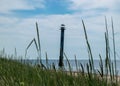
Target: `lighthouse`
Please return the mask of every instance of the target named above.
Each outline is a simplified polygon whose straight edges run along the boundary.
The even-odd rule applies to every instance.
[[[64,48],[64,35],[65,25],[63,24],[61,24],[61,30],[60,28],[61,32],[60,43],[60,53],[59,60],[59,64],[58,64],[61,69],[64,65],[63,60]]]

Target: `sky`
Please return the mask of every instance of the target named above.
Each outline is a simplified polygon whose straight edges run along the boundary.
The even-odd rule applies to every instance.
[[[113,57],[112,41],[111,22],[111,18],[112,16],[114,22],[115,36],[117,59],[120,59],[119,55],[120,49],[119,50],[120,36],[120,9],[119,4],[120,6],[120,0],[1,0],[0,3],[0,50],[2,51],[4,47],[6,53],[11,55],[15,53],[15,49],[16,47],[18,57],[19,56],[24,56],[21,58],[24,58],[25,52],[25,50],[33,38],[37,39],[35,22],[36,23],[37,21],[39,29],[42,54],[42,59],[45,59],[45,53],[47,52],[49,60],[50,59],[59,59],[60,39],[60,30],[61,24],[65,24],[65,28],[66,28],[65,32],[64,51],[69,59],[74,59],[74,58],[76,54],[77,59],[88,59],[87,47],[86,44],[84,35],[84,31],[81,20],[83,19],[84,20],[88,36],[89,42],[90,43],[94,59],[99,59],[99,55],[100,53],[103,59],[105,58],[105,39],[104,35],[105,31],[105,17],[106,15],[108,26],[109,34],[111,50],[111,54]],[[36,49],[34,44],[32,44],[28,51],[26,59],[35,59],[37,58],[37,54]]]

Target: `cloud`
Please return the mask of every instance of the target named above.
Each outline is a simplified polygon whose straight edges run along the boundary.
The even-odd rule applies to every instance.
[[[94,54],[95,51],[95,57],[97,57],[99,53],[105,54],[104,53],[104,47],[105,49],[104,42],[104,35],[105,29],[104,16],[100,16],[90,17],[88,18],[84,17],[84,14],[80,15],[81,14],[67,14],[61,15],[39,15],[28,18],[24,18],[8,17],[0,17],[0,25],[1,23],[0,31],[1,37],[0,35],[1,42],[0,49],[5,48],[9,51],[7,51],[8,54],[12,52],[14,52],[14,48],[16,47],[19,54],[20,55],[24,56],[24,51],[26,47],[35,36],[36,39],[36,32],[35,23],[37,20],[39,27],[40,35],[43,59],[45,57],[43,53],[47,52],[49,56],[49,58],[56,58],[59,56],[59,52],[60,34],[60,26],[61,24],[65,24],[66,25],[65,36],[65,51],[67,54],[69,58],[73,58],[74,54],[75,54],[80,58],[82,55],[82,58],[87,58],[87,52],[84,35],[83,27],[81,21],[81,19],[83,19],[85,23],[86,28],[91,46]],[[115,15],[114,17],[113,15],[115,30],[115,32],[120,32],[119,27],[119,15]],[[32,45],[28,52],[28,58],[29,56],[32,58],[36,58],[35,53],[35,47],[36,46]],[[110,16],[107,16],[108,20],[109,28],[110,31],[111,29],[111,27]],[[118,38],[117,43],[119,43],[119,35],[117,35]],[[97,47],[97,51],[96,49]]]
[[[16,10],[29,10],[37,8],[43,8],[44,6],[43,2],[44,4],[44,0],[30,0],[32,1],[26,0],[1,0],[0,3],[0,7],[1,5],[0,9],[0,13],[3,14],[7,13],[11,13],[11,11]]]
[[[119,1],[115,0],[70,0],[71,2],[71,9],[75,9],[73,10],[80,9],[84,9],[84,10],[88,9],[99,8],[104,8],[102,7],[108,8],[115,7],[115,4]]]
[[[47,52],[50,58],[57,58],[58,55],[59,57],[59,50],[60,30],[60,26],[63,22],[66,26],[65,35],[65,51],[68,55],[69,53],[69,58],[73,58],[72,56],[75,54],[84,56],[84,55],[86,51],[84,48],[85,48],[85,44],[83,28],[81,22],[81,16],[74,14],[66,14],[64,15],[40,15],[29,18],[21,19],[22,18],[6,17],[1,17],[0,19],[2,19],[1,24],[4,25],[0,27],[0,34],[1,34],[0,38],[2,42],[0,47],[1,49],[5,47],[7,50],[8,48],[8,52],[13,52],[14,50],[15,46],[16,47],[19,53],[23,55],[24,55],[24,51],[26,47],[35,36],[36,38],[36,34],[35,23],[37,20],[38,22],[40,33],[41,42],[42,50],[42,54],[44,59],[44,53]],[[102,33],[104,28],[101,29],[101,27],[103,26],[100,25],[102,21],[102,19],[98,22],[90,22],[96,20],[92,18],[91,20],[89,17],[88,21],[86,18],[85,21],[86,27],[90,38],[95,40],[100,38],[100,31],[102,35]],[[32,55],[34,59],[35,58],[35,54],[33,56],[33,52],[35,53],[35,47],[31,47],[28,52],[28,57],[30,54],[30,58]],[[98,34],[99,31],[99,36],[96,37],[95,35]],[[8,21],[5,23],[3,22]],[[91,43],[95,44],[94,42]],[[102,26],[100,27],[98,26]],[[99,41],[98,39],[97,41]],[[82,48],[82,52],[81,50]],[[11,51],[12,49],[13,51]]]
[[[119,0],[70,0],[69,3],[70,1],[69,5],[70,3],[69,8],[70,10],[74,10],[76,13],[83,14],[81,13],[86,14],[87,14],[87,16],[93,15],[94,16],[98,15],[96,16],[103,15],[104,16],[108,14],[109,13],[114,13],[119,14],[119,10],[120,10],[119,6],[120,2]]]
[[[25,19],[13,17],[0,17],[2,20],[0,23],[2,26],[0,28],[0,34],[1,34],[0,38],[2,42],[1,41],[0,49],[5,48],[8,50],[8,55],[10,51],[11,52],[15,52],[10,50],[12,50],[16,47],[19,53],[23,55],[26,47],[33,38],[37,36],[36,35],[35,22],[38,21],[39,26],[40,34],[42,49],[43,54],[47,51],[50,56],[50,57],[54,58],[58,56],[59,54],[59,48],[60,30],[60,26],[63,22],[66,26],[66,38],[68,43],[65,45],[69,44],[68,45],[67,47],[71,46],[71,42],[69,45],[70,40],[77,37],[79,34],[75,33],[80,29],[76,27],[80,26],[80,24],[77,20],[76,22],[77,17],[72,15],[67,15],[69,14],[65,15],[47,15],[49,16],[43,15],[36,16],[29,18],[25,18]],[[35,48],[30,48],[28,55],[30,54],[30,51],[35,52]],[[77,29],[78,30],[73,30],[73,29]],[[7,21],[6,23],[4,22]]]
[[[1,41],[0,39],[1,46],[0,44],[0,49],[5,48],[9,51],[7,53],[10,52],[14,52],[14,50],[15,46],[20,54],[20,55],[24,56],[24,51],[26,47],[30,42],[36,35],[35,22],[37,21],[39,26],[41,42],[42,52],[43,57],[41,58],[45,58],[44,53],[47,52],[50,59],[51,58],[57,58],[59,57],[60,29],[59,31],[61,23],[66,25],[65,36],[65,51],[69,58],[74,58],[74,54],[75,54],[80,58],[87,58],[87,52],[84,35],[83,27],[81,21],[82,18],[85,22],[86,28],[91,46],[94,54],[96,58],[97,57],[99,53],[103,53],[103,56],[105,51],[104,50],[105,46],[104,37],[105,27],[104,18],[105,14],[108,18],[109,30],[111,30],[111,24],[110,20],[111,16],[113,16],[115,29],[115,32],[120,32],[119,26],[120,27],[119,23],[120,21],[118,19],[120,18],[119,13],[114,12],[108,10],[115,9],[120,9],[114,4],[119,1],[112,2],[114,1],[112,0],[103,0],[99,1],[99,3],[95,0],[87,1],[89,0],[71,0],[71,4],[70,5],[69,10],[75,10],[74,13],[56,14],[52,14],[48,15],[42,14],[37,14],[30,17],[25,18],[27,17],[22,18],[17,16],[8,16],[4,15],[0,16],[0,37]],[[11,0],[13,1],[7,0],[1,0],[1,5],[0,12],[5,14],[10,13],[14,10],[29,10],[37,8],[42,8],[46,7],[43,0],[30,0],[32,1],[26,0]],[[35,53],[35,46],[33,45],[34,46],[30,48],[28,52],[28,57],[36,58]],[[119,35],[118,33],[116,43],[117,41],[117,46],[119,43]],[[6,2],[11,4],[7,5],[3,3],[7,3]],[[82,12],[79,11],[83,10],[82,11]],[[48,10],[51,11],[53,10]]]

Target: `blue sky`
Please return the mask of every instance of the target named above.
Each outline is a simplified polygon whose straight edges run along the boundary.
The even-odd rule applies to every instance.
[[[84,33],[81,21],[82,18],[85,22],[86,27],[94,58],[97,59],[99,58],[99,54],[101,54],[104,59],[105,55],[105,45],[104,36],[105,28],[104,17],[106,16],[108,21],[108,25],[110,36],[110,43],[112,46],[111,25],[111,16],[113,17],[115,30],[116,36],[115,34],[116,40],[116,49],[119,56],[120,49],[119,51],[120,44],[119,46],[119,44],[120,28],[119,30],[120,24],[120,7],[119,9],[120,1],[118,0],[1,0],[0,6],[0,50],[5,49],[8,54],[14,54],[14,50],[16,47],[17,51],[17,54],[20,55],[24,56],[25,50],[27,46],[34,37],[36,38],[36,35],[35,22],[38,22],[40,33],[41,42],[42,50],[42,57],[44,60],[45,56],[45,52],[47,52],[50,59],[57,59],[59,58],[60,36],[60,25],[64,23],[66,28],[65,33],[65,52],[67,55],[69,59],[74,59],[74,55],[76,55],[78,59],[88,59],[87,52],[87,50],[84,37]],[[28,53],[27,58],[31,58],[32,59],[37,57],[35,46],[36,45],[32,45],[28,51]],[[112,48],[111,50],[111,54],[114,54],[112,53]],[[120,59],[119,57],[118,55],[118,59]]]

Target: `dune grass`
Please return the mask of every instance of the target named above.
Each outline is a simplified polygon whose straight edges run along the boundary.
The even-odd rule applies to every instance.
[[[94,58],[92,52],[92,48],[91,50],[90,44],[88,40],[87,31],[83,20],[82,19],[82,23],[84,31],[87,49],[88,51],[89,62],[85,65],[87,66],[85,67],[80,63],[77,62],[77,58],[75,55],[75,60],[77,72],[76,70],[75,74],[72,70],[72,67],[68,58],[67,57],[67,56],[64,52],[64,56],[67,61],[69,67],[69,71],[66,72],[64,69],[56,69],[54,64],[52,69],[51,67],[50,69],[48,62],[48,57],[46,52],[46,66],[42,64],[41,53],[40,37],[39,36],[38,24],[36,23],[37,38],[37,42],[35,38],[33,38],[33,39],[29,44],[26,49],[26,53],[25,56],[27,55],[27,51],[33,42],[35,44],[38,54],[38,60],[40,60],[40,64],[36,65],[24,64],[18,61],[9,59],[13,57],[7,57],[9,56],[5,55],[4,50],[3,52],[0,56],[0,86],[119,86],[119,85],[116,68],[116,58],[115,43],[114,32],[113,21],[111,17],[112,25],[113,42],[114,56],[114,61],[111,60],[109,40],[109,34],[108,32],[107,21],[105,17],[106,32],[105,33],[105,41],[106,51],[105,60],[103,60],[100,54],[99,55],[100,59],[99,64],[99,70],[96,70],[94,66],[95,66],[94,62]],[[106,64],[103,64],[103,61],[106,61],[104,63]],[[108,76],[110,76],[109,80],[108,77]],[[17,56],[16,54],[15,56]],[[85,69],[86,68],[88,69]],[[88,71],[85,71],[86,70]]]
[[[76,76],[72,73],[71,75],[67,74],[70,72],[66,72],[59,70],[56,71],[51,69],[47,70],[44,69],[37,66],[32,66],[25,64],[19,63],[21,62],[11,60],[9,59],[5,59],[6,57],[2,58],[0,58],[0,86],[106,86],[107,83],[106,82],[104,79],[101,79],[96,76],[93,77],[91,73],[91,75],[86,75],[88,74],[83,75],[79,72],[76,72],[77,75]],[[110,86],[112,85],[107,85]]]

